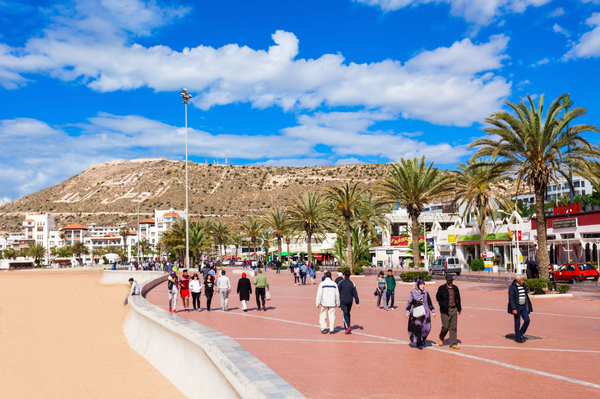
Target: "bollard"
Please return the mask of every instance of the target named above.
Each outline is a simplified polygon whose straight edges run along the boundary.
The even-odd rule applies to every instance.
[[[491,284],[495,283],[494,282],[494,278],[492,275],[491,280]]]
[[[505,285],[509,284],[507,283],[508,279],[509,278],[505,277]]]
[[[478,282],[480,283],[481,282],[480,277],[479,275],[478,277]]]
[[[581,287],[580,293],[581,292],[583,292],[583,288],[584,284],[582,282]]]
[[[469,277],[467,274],[466,279],[467,284],[468,283]]]
[[[595,294],[597,292],[598,284],[596,281],[594,292]]]

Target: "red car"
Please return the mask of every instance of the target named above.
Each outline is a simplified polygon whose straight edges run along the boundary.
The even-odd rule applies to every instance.
[[[573,283],[577,283],[582,280],[593,280],[598,281],[599,277],[599,271],[592,265],[588,263],[569,263],[561,266],[555,273],[555,280],[563,280],[572,281]]]

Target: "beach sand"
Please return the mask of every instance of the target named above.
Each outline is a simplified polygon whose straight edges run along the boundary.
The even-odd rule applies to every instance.
[[[148,362],[131,349],[123,333],[123,323],[130,307],[121,305],[129,289],[124,285],[107,286],[99,283],[101,270],[83,270],[59,269],[0,272],[0,398],[184,398],[181,392],[176,388]]]

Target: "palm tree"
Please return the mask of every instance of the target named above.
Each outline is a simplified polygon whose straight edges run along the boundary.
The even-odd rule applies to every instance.
[[[544,94],[540,98],[537,108],[529,95],[527,105],[522,98],[519,104],[509,102],[505,103],[513,112],[497,111],[483,121],[491,125],[484,129],[488,137],[476,140],[470,146],[478,149],[473,158],[487,157],[496,158],[507,165],[507,174],[516,175],[517,190],[522,181],[533,187],[536,200],[536,219],[538,258],[542,278],[548,278],[548,268],[544,266],[549,264],[547,241],[547,225],[544,210],[544,203],[548,182],[557,180],[559,174],[569,181],[568,172],[576,166],[587,163],[589,159],[599,159],[598,152],[580,133],[593,131],[600,132],[595,125],[569,125],[576,118],[586,114],[586,108],[577,107],[567,110],[571,103],[566,93],[552,101],[544,118],[543,113]]]
[[[7,259],[11,259],[13,260],[17,258],[17,252],[12,248],[6,248],[8,249],[4,250],[4,257]]]
[[[330,226],[330,215],[327,208],[327,204],[321,194],[317,192],[310,192],[292,200],[288,207],[288,211],[291,227],[296,230],[305,232],[307,237],[307,250],[308,258],[312,263],[312,252],[311,243],[313,236],[319,237],[324,235],[327,230]]]
[[[286,211],[281,208],[277,208],[268,212],[265,217],[263,223],[265,227],[271,229],[271,234],[273,238],[277,240],[278,252],[278,260],[281,261],[282,259],[282,241],[288,229],[289,222],[287,216]]]
[[[291,241],[294,235],[295,235],[295,231],[292,226],[288,223],[288,225],[285,230],[283,234],[285,242],[286,242],[287,249],[286,249],[288,265],[290,264],[290,247]]]
[[[219,220],[211,225],[210,233],[217,244],[219,248],[219,255],[222,259],[223,253],[221,249],[222,247],[224,250],[224,244],[226,240],[230,233],[230,228],[226,224]]]
[[[193,264],[199,263],[201,256],[202,252],[210,248],[212,244],[212,238],[210,233],[207,228],[203,224],[196,222],[192,222],[190,225],[190,230],[189,234],[190,244],[189,246],[191,254],[192,254]]]
[[[483,163],[483,160],[471,160],[466,164],[460,163],[457,167],[459,171],[454,176],[455,189],[453,202],[458,204],[458,207],[465,206],[464,216],[473,215],[477,222],[480,234],[480,253],[487,252],[485,241],[487,220],[489,215],[495,221],[497,218],[497,209],[509,207],[508,199],[498,192],[507,190],[500,182],[505,179],[507,168],[505,164],[494,162]]]
[[[231,244],[235,246],[235,259],[237,260],[238,256],[238,252],[239,248],[243,245],[244,237],[240,232],[236,231],[232,232],[229,237]]]
[[[265,269],[266,267],[266,263],[268,263],[269,259],[270,240],[272,239],[272,233],[268,230],[263,230],[260,234],[260,240],[261,238],[263,248],[265,252]]]
[[[71,246],[64,246],[57,249],[57,256],[60,258],[66,258],[72,255]]]
[[[129,228],[126,226],[122,226],[119,230],[119,235],[122,237],[123,241],[123,245],[124,257],[127,258],[127,262],[129,259],[127,251],[127,237],[129,233]]]
[[[411,220],[412,227],[413,265],[420,265],[419,252],[418,219],[426,204],[451,192],[452,188],[450,176],[441,174],[438,169],[433,167],[433,163],[425,165],[425,155],[420,160],[416,157],[410,161],[402,159],[390,165],[387,176],[375,189],[381,196],[382,201],[390,205],[400,204],[405,207]]]
[[[359,183],[346,182],[345,184],[339,187],[330,187],[327,191],[326,198],[329,202],[330,212],[335,216],[341,219],[344,225],[346,237],[347,265],[353,271],[353,258],[352,232],[351,225],[360,213],[363,206],[363,198],[358,190]]]
[[[375,245],[373,242],[375,238],[367,232],[366,234],[358,227],[351,227],[351,245],[353,249],[351,252],[347,251],[347,243],[339,239],[334,243],[334,256],[340,264],[344,261],[347,265],[350,264],[359,266],[361,258],[362,259],[369,256],[370,248]],[[353,258],[347,258],[348,254],[352,254]]]
[[[184,258],[185,251],[186,225],[185,219],[181,218],[176,218],[166,231],[162,233],[161,238],[161,242],[169,249],[175,251],[176,259],[180,261]]]
[[[246,221],[241,224],[241,228],[245,233],[247,237],[251,242],[253,246],[254,256],[254,260],[256,260],[256,245],[259,237],[261,233],[262,227],[261,221],[257,218],[252,215],[247,217]]]
[[[89,252],[87,246],[81,241],[75,241],[70,247],[70,249],[73,255],[75,255],[81,267],[82,265],[83,267],[81,256],[83,254],[88,254]]]
[[[29,257],[33,258],[36,265],[37,266],[39,266],[39,263],[41,259],[45,256],[46,252],[45,247],[41,244],[40,244],[33,242],[29,242],[28,246],[29,247],[25,248],[24,253]]]

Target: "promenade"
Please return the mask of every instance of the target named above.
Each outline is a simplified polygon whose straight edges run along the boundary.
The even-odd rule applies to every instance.
[[[315,306],[317,285],[295,286],[290,271],[266,272],[274,299],[268,302],[268,312],[257,312],[255,301],[251,299],[248,313],[244,313],[235,290],[240,275],[227,268],[227,274],[233,285],[228,312],[221,312],[218,294],[213,299],[213,312],[205,312],[206,298],[202,297],[203,312],[178,313],[171,317],[185,317],[215,329],[231,337],[309,398],[361,398],[425,396],[433,398],[504,398],[515,395],[533,398],[600,397],[600,370],[597,365],[600,349],[597,337],[600,330],[600,294],[575,293],[573,298],[556,298],[532,299],[534,309],[528,334],[530,341],[520,345],[512,339],[513,317],[506,312],[507,286],[458,281],[464,309],[458,324],[459,351],[449,350],[447,337],[444,347],[437,346],[437,338],[441,325],[439,316],[434,318],[427,348],[421,352],[408,343],[407,324],[404,310],[412,285],[399,283],[396,290],[396,310],[376,310],[375,276],[354,277],[361,301],[361,308],[352,307],[353,333],[344,335],[341,311],[336,312],[336,334],[321,335],[318,325],[318,311]],[[161,284],[148,293],[147,300],[167,310],[166,284]],[[442,280],[426,285],[436,308],[435,293]]]

